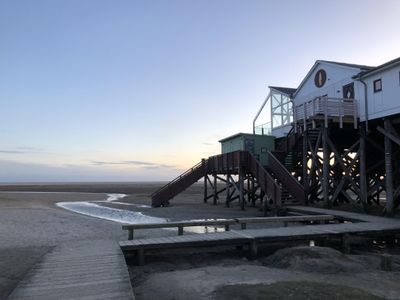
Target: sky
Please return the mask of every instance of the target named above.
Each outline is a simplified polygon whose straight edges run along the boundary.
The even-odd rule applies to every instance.
[[[315,61],[321,59],[369,65],[378,65],[400,56],[400,0],[282,0],[278,1],[234,0],[137,1],[129,0],[1,0],[0,8],[0,182],[105,181],[159,181],[172,179],[204,158],[221,152],[218,140],[239,132],[251,132],[253,118],[267,95],[269,85],[297,87]]]

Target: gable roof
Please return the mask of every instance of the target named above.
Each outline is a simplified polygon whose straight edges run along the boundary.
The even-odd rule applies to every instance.
[[[293,88],[283,87],[272,86],[269,86],[270,89],[273,89],[278,91],[289,96],[291,96],[295,93],[297,89]]]
[[[298,92],[303,86],[308,79],[320,63],[324,63],[337,65],[346,67],[351,68],[358,69],[364,71],[368,71],[374,68],[374,67],[363,65],[354,64],[338,62],[333,61],[321,60],[317,60],[314,64],[313,66],[304,78],[298,87],[296,91],[293,96],[297,96],[296,95]]]
[[[318,62],[322,62],[326,63],[339,65],[348,67],[352,68],[356,68],[365,70],[369,70],[374,68],[376,67],[363,65],[358,64],[346,63],[333,61],[321,60],[316,61]]]
[[[397,58],[392,60],[378,66],[362,72],[355,76],[353,77],[367,77],[375,74],[380,71],[393,67],[399,64],[400,64],[400,57]]]

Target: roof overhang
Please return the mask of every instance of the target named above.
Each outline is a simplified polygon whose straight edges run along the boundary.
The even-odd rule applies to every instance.
[[[397,66],[400,65],[400,57],[399,57],[374,68],[370,70],[362,72],[352,78],[366,78],[375,75],[379,73]]]

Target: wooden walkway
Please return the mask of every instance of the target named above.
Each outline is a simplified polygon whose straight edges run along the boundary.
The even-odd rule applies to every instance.
[[[322,240],[328,238],[337,237],[341,239],[344,247],[349,245],[351,235],[360,235],[384,237],[396,234],[400,234],[400,220],[394,219],[384,218],[352,213],[321,209],[315,209],[306,207],[291,207],[295,211],[304,211],[304,213],[316,213],[334,215],[343,219],[359,220],[359,222],[351,223],[330,224],[318,225],[307,225],[286,227],[243,230],[192,235],[132,240],[124,241],[120,242],[121,249],[125,252],[134,252],[137,259],[138,264],[144,264],[144,251],[147,249],[160,249],[190,247],[198,247],[224,245],[238,245],[249,246],[250,256],[254,258],[257,254],[257,245],[261,243],[269,243],[280,241],[305,240]]]
[[[13,292],[8,299],[15,300],[51,300],[55,299],[60,300],[74,299],[81,300],[99,300],[103,299],[112,300],[132,300],[134,297],[127,268],[124,257],[116,241],[104,240],[92,240],[81,242],[68,242],[53,249],[53,251],[46,255],[43,262],[37,266],[24,278]]]

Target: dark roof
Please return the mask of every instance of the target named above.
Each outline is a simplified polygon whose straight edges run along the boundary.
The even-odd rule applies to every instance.
[[[220,140],[219,141],[219,142],[223,142],[237,137],[242,136],[253,136],[254,134],[249,133],[245,133],[239,132],[239,133],[229,136]]]
[[[392,60],[378,66],[368,70],[364,71],[360,73],[356,76],[354,77],[366,77],[370,75],[372,75],[379,71],[390,67],[396,65],[400,63],[400,57],[397,58]]]
[[[339,65],[353,68],[357,68],[361,69],[368,70],[375,68],[376,67],[363,65],[347,63],[333,61],[323,60],[318,60],[318,62],[323,62],[332,64],[336,64]]]
[[[269,88],[271,88],[290,96],[296,92],[296,89],[294,88],[283,87],[269,86]]]

